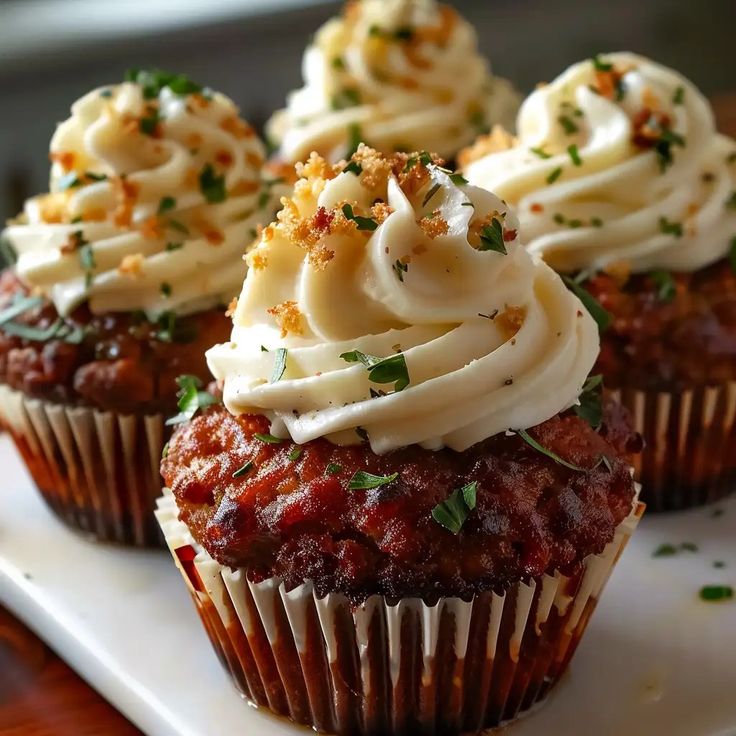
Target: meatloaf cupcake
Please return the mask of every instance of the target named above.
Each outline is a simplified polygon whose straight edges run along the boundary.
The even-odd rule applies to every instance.
[[[465,158],[467,177],[474,183],[489,188],[516,206],[531,250],[568,277],[571,288],[591,294],[600,303],[599,318],[607,324],[597,369],[630,409],[649,449],[636,464],[648,505],[656,509],[683,508],[715,500],[731,490],[736,482],[736,209],[736,142],[716,132],[711,108],[699,91],[680,74],[634,54],[615,53],[579,63],[526,99],[519,116],[519,141],[509,141],[497,133],[474,149],[502,148],[471,162],[473,151]]]
[[[329,21],[317,32],[303,59],[304,88],[289,95],[287,108],[275,114],[268,126],[268,136],[277,149],[277,157],[287,162],[304,161],[313,150],[333,162],[350,155],[362,140],[385,152],[427,149],[449,159],[493,123],[511,124],[520,100],[509,82],[492,76],[487,62],[478,52],[475,30],[453,9],[430,0],[360,0],[348,3],[342,15]]]
[[[141,545],[154,543],[160,535],[152,513],[160,488],[157,465],[168,433],[164,419],[177,411],[177,376],[187,374],[182,390],[193,391],[209,377],[202,351],[215,340],[228,338],[229,324],[224,307],[239,290],[246,268],[242,258],[246,245],[254,239],[258,222],[272,219],[277,188],[264,172],[265,149],[231,101],[182,77],[158,72],[133,72],[125,83],[94,90],[73,105],[71,117],[59,125],[51,142],[51,192],[29,200],[23,213],[3,234],[18,256],[17,264],[0,278],[0,418],[9,428],[41,493],[62,520],[100,539]]]
[[[442,168],[427,154],[382,156],[363,146],[349,162],[333,167],[314,156],[303,168],[294,194],[249,256],[250,268],[235,315],[231,341],[208,352],[209,365],[223,387],[225,408],[210,408],[175,433],[161,470],[171,493],[162,500],[159,520],[213,642],[245,697],[297,722],[337,734],[472,733],[512,719],[544,698],[568,665],[608,576],[640,514],[628,456],[638,443],[615,406],[602,412],[596,378],[587,376],[598,353],[598,326],[550,267],[533,258],[519,242],[517,218],[500,199]]]

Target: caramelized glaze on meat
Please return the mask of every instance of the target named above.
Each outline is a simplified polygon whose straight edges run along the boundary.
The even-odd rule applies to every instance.
[[[607,385],[618,388],[636,388],[644,390],[679,391],[706,385],[716,385],[736,380],[736,275],[726,259],[707,268],[691,273],[673,273],[675,292],[671,300],[659,294],[661,288],[649,274],[629,277],[624,284],[613,276],[601,273],[591,279],[585,286],[613,316],[613,322],[602,338],[601,351],[596,370],[604,375]]]
[[[174,323],[174,339],[162,338],[162,326],[151,323],[134,314],[124,313],[93,315],[83,305],[64,321],[69,328],[85,328],[85,336],[79,344],[71,344],[62,339],[52,338],[41,342],[11,335],[0,324],[0,381],[32,398],[74,405],[82,405],[123,413],[176,413],[176,377],[183,374],[197,375],[205,382],[211,379],[203,354],[212,344],[229,339],[231,324],[224,311],[213,310],[179,319]],[[24,313],[13,321],[34,328],[45,329],[57,322],[59,317],[52,303],[45,300],[41,305]],[[28,295],[27,290],[10,270],[0,275],[0,310],[8,306],[16,295]]]
[[[219,407],[200,415],[175,433],[162,466],[162,475],[178,501],[182,519],[210,554],[223,565],[246,568],[255,580],[281,575],[290,588],[312,579],[319,593],[343,592],[356,603],[375,593],[396,597],[468,596],[480,590],[502,590],[511,583],[557,569],[571,572],[588,554],[601,552],[631,508],[635,491],[626,454],[640,450],[640,437],[631,433],[621,411],[610,411],[599,434],[575,415],[558,416],[529,431],[539,443],[586,471],[571,470],[533,449],[517,435],[492,437],[461,453],[446,449],[435,452],[412,446],[377,457],[367,445],[340,448],[321,438],[298,447],[287,440],[273,445],[254,436],[270,430],[266,418],[246,415],[235,418]],[[431,510],[459,487],[477,481],[477,506],[457,536],[433,521]],[[384,476],[399,472],[398,480],[373,490],[347,490],[349,480],[358,469]],[[249,462],[254,464],[244,475],[232,476]],[[600,459],[604,455],[610,459],[610,470]]]

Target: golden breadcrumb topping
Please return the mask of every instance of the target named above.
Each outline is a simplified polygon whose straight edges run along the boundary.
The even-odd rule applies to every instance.
[[[458,156],[458,162],[461,168],[465,168],[470,164],[490,154],[510,149],[518,145],[519,142],[517,138],[507,131],[500,125],[494,125],[490,133],[479,137],[472,146],[466,148],[461,151]]]
[[[505,305],[505,309],[495,317],[495,323],[503,334],[505,339],[508,340],[515,336],[523,325],[526,317],[527,311],[526,306],[513,306]]]
[[[281,338],[285,337],[290,333],[294,335],[303,335],[303,328],[302,315],[295,300],[288,300],[269,309],[266,311],[273,316],[281,330]]]
[[[134,277],[139,277],[142,273],[145,259],[143,253],[137,253],[135,254],[130,254],[123,257],[118,267],[118,272],[122,275]]]
[[[431,216],[422,218],[417,221],[418,224],[426,236],[432,239],[445,235],[449,232],[449,226],[446,220],[441,217],[439,211],[434,211]]]

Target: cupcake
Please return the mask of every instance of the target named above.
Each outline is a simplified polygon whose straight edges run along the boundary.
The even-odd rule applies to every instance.
[[[441,167],[429,154],[383,156],[362,145],[350,161],[334,166],[315,156],[302,166],[294,194],[248,256],[250,267],[236,311],[231,342],[210,349],[207,360],[223,391],[224,407],[208,407],[176,431],[161,467],[168,490],[157,513],[173,555],[215,647],[243,695],[251,702],[323,732],[374,735],[474,732],[512,719],[544,699],[571,659],[607,579],[640,515],[629,457],[638,444],[618,407],[602,406],[597,378],[588,376],[598,353],[598,327],[555,272],[521,246],[516,217],[500,199]]]
[[[517,208],[528,247],[566,277],[571,288],[593,303],[604,331],[597,370],[634,415],[636,429],[643,434],[649,450],[637,461],[637,471],[650,509],[678,509],[713,501],[730,491],[736,481],[736,273],[736,141],[717,133],[710,105],[693,84],[676,72],[631,53],[613,53],[576,64],[550,84],[539,88],[525,101],[518,119],[518,141],[498,131],[462,155],[468,180],[497,193]]]
[[[493,123],[511,124],[520,99],[509,82],[492,76],[487,62],[478,52],[475,30],[452,8],[430,0],[361,0],[347,3],[342,15],[329,21],[319,30],[305,53],[303,64],[304,87],[289,96],[287,108],[276,113],[267,126],[268,137],[277,150],[277,158],[287,162],[304,161],[314,150],[333,163],[353,153],[361,141],[385,152],[427,149],[449,159]]]
[[[59,125],[51,141],[51,191],[27,201],[24,212],[2,234],[17,255],[17,263],[0,277],[0,421],[8,426],[38,488],[54,512],[70,526],[102,540],[148,546],[161,538],[152,513],[159,492],[158,469],[162,449],[170,431],[165,420],[177,411],[177,392],[194,403],[208,400],[200,388],[210,378],[202,352],[216,340],[226,340],[231,327],[224,308],[239,291],[246,268],[242,258],[246,245],[255,238],[257,223],[272,219],[279,187],[266,172],[264,147],[228,97],[202,88],[185,77],[157,72],[131,72],[127,82],[94,90],[73,104],[71,117]]]

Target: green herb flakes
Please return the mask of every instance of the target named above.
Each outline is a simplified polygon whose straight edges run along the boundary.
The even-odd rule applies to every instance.
[[[283,348],[278,348],[276,353],[272,375],[270,381],[271,383],[275,383],[281,380],[285,372],[288,353],[287,349]]]
[[[352,477],[348,485],[348,490],[370,490],[378,488],[391,483],[398,479],[399,472],[384,476],[375,475],[365,471],[357,471]]]
[[[548,184],[552,184],[559,179],[563,172],[562,167],[557,167],[547,176],[546,181]]]
[[[474,481],[460,488],[456,489],[447,499],[433,508],[432,517],[435,521],[456,536],[461,530],[471,511],[476,508],[477,498],[477,482]]]
[[[503,223],[499,218],[493,217],[490,224],[484,227],[480,235],[480,242],[478,248],[479,251],[493,251],[507,256],[507,250],[505,245]]]
[[[672,235],[677,238],[682,237],[684,232],[682,224],[678,222],[669,221],[667,217],[663,216],[659,218],[659,228],[662,233]]]
[[[157,215],[161,215],[175,208],[176,206],[176,198],[169,196],[165,196],[161,198],[157,211]]]
[[[577,296],[596,322],[600,333],[604,332],[610,325],[612,320],[611,314],[601,306],[601,304],[584,288],[570,277],[563,275],[563,280],[570,290]]]
[[[593,429],[598,429],[602,421],[602,400],[603,378],[601,374],[589,376],[582,388],[579,398],[579,405],[574,406],[574,411],[576,415],[588,422]]]
[[[269,433],[254,433],[254,437],[260,441],[269,444],[282,444],[283,440]]]
[[[208,392],[201,390],[203,385],[201,380],[197,377],[192,375],[181,375],[176,380],[179,390],[177,393],[178,401],[179,414],[169,419],[166,423],[168,426],[179,424],[190,420],[195,416],[198,411],[219,403],[219,399]]]
[[[369,370],[369,381],[381,384],[394,383],[394,391],[399,392],[406,388],[410,383],[407,366],[404,355],[400,353],[382,359],[356,350],[341,354],[340,358],[349,363],[360,362]]]
[[[242,466],[233,473],[232,476],[235,479],[242,477],[249,473],[255,466],[253,461],[250,460],[245,462]]]
[[[358,231],[375,231],[378,227],[378,222],[371,218],[358,216],[354,214],[353,208],[351,204],[347,203],[342,206],[342,211],[347,220],[355,221]]]
[[[569,155],[575,167],[581,166],[583,162],[580,156],[577,144],[571,144],[567,149]]]
[[[531,436],[527,431],[522,429],[523,430],[517,430],[517,434],[528,444],[534,449],[544,455],[550,458],[555,462],[574,471],[582,472],[586,472],[584,468],[581,467],[568,462],[550,450],[544,447]]]
[[[302,448],[298,447],[294,447],[288,454],[288,459],[292,462],[297,461],[301,456],[303,452]]]
[[[200,190],[208,203],[221,203],[227,198],[227,194],[225,186],[225,175],[216,175],[213,165],[208,162],[203,168],[199,176]]]
[[[701,588],[699,594],[701,600],[708,602],[718,602],[729,601],[734,598],[734,591],[732,587],[727,585],[706,585]]]

